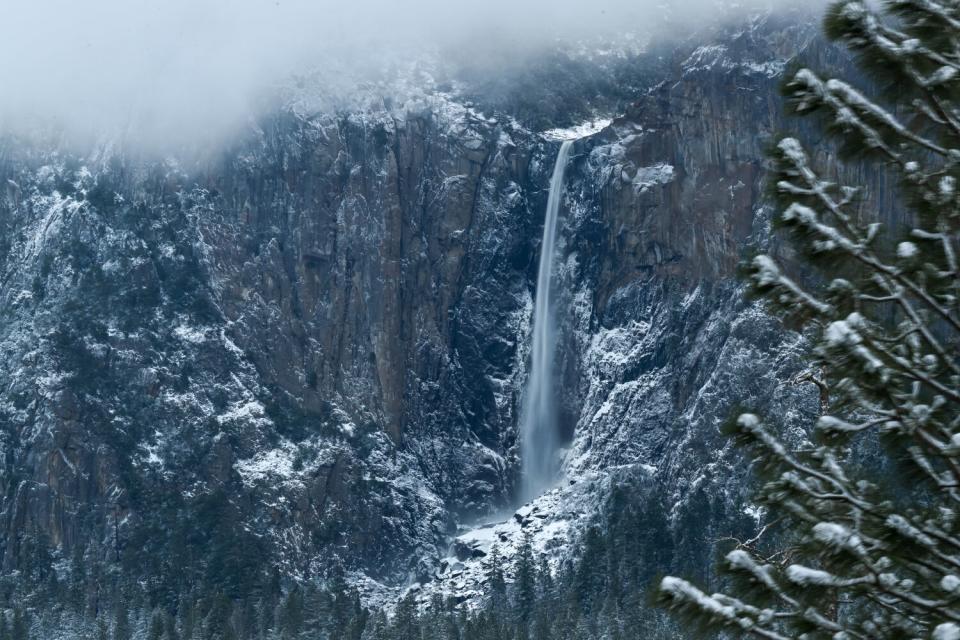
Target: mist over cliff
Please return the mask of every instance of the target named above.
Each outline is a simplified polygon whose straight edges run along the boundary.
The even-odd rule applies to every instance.
[[[497,0],[481,3],[458,0],[416,0],[400,3],[384,0],[361,0],[349,3],[307,0],[201,0],[105,0],[93,3],[44,0],[37,2],[16,2],[4,8],[0,56],[15,63],[0,68],[0,131],[20,133],[42,131],[66,135],[69,140],[103,139],[165,152],[227,142],[259,116],[292,101],[310,99],[311,108],[358,108],[351,100],[361,88],[377,83],[422,85],[430,80],[455,81],[460,65],[492,77],[504,68],[534,63],[547,52],[606,49],[639,50],[652,42],[678,38],[706,25],[719,26],[760,10],[788,3],[776,0],[663,2],[659,0],[598,0],[594,2],[531,0],[519,3]]]
[[[600,534],[629,546],[635,596],[651,576],[667,570],[709,574],[715,540],[732,533],[753,536],[765,517],[744,486],[746,469],[719,430],[736,404],[776,413],[795,434],[819,407],[816,388],[791,382],[802,369],[805,343],[745,297],[737,265],[756,246],[778,251],[763,183],[766,145],[785,125],[776,96],[783,72],[800,55],[821,64],[844,64],[818,34],[816,8],[779,2],[489,2],[117,1],[89,3],[43,0],[6,9],[0,56],[19,61],[0,70],[0,615],[23,611],[37,637],[63,627],[74,637],[117,626],[119,602],[145,637],[152,618],[169,616],[174,631],[227,628],[242,639],[276,637],[285,603],[311,602],[316,620],[349,601],[351,620],[407,602],[426,609],[435,596],[465,610],[482,606],[497,553],[512,584],[518,553],[527,539],[550,575],[573,575]],[[556,353],[547,373],[554,392],[556,477],[528,502],[523,494],[522,407],[530,376],[545,215],[551,190],[556,204],[552,275]],[[569,155],[562,178],[550,186],[562,140]]]

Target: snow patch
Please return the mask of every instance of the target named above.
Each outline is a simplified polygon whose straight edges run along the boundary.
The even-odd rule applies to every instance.
[[[636,173],[631,180],[624,174],[625,181],[630,181],[638,192],[645,192],[649,187],[671,183],[675,176],[675,169],[672,165],[665,163],[659,163],[651,166],[638,168]]]
[[[556,141],[575,140],[595,135],[613,123],[611,118],[603,118],[586,121],[568,128],[556,128],[544,131],[540,135],[545,139],[549,141]]]
[[[198,344],[203,343],[206,339],[205,331],[197,328],[181,324],[174,328],[173,333],[176,337],[186,342],[193,344]]]
[[[960,640],[960,626],[949,622],[947,623],[942,623],[935,628],[932,635],[933,640]]]
[[[227,411],[217,416],[217,422],[222,425],[232,422],[250,422],[256,424],[268,424],[272,421],[265,416],[265,408],[262,403],[256,400],[246,400],[233,403]]]
[[[239,473],[245,484],[253,484],[257,481],[269,478],[277,478],[284,481],[293,479],[295,475],[294,462],[297,451],[297,447],[289,441],[284,441],[278,447],[260,453],[249,459],[237,461],[234,465],[235,470]]]

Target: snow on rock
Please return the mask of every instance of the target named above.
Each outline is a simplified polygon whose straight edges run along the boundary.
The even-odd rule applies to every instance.
[[[572,557],[580,537],[596,516],[598,507],[604,503],[614,480],[623,469],[604,473],[590,473],[579,476],[577,480],[563,479],[552,489],[519,508],[507,517],[465,528],[452,539],[446,556],[436,559],[432,581],[416,585],[417,601],[422,605],[428,604],[435,593],[472,608],[482,605],[482,597],[490,569],[491,557],[494,552],[500,557],[507,581],[512,582],[514,557],[528,534],[535,557],[545,557],[549,566],[555,570]]]
[[[897,247],[897,256],[902,259],[910,259],[916,256],[918,252],[917,246],[911,242],[900,242]]]
[[[799,565],[794,564],[789,566],[786,571],[787,578],[796,584],[807,586],[830,586],[836,581],[836,577],[825,571],[813,569]]]
[[[624,176],[624,181],[632,182],[636,190],[641,192],[652,186],[666,184],[674,180],[675,170],[672,165],[665,163],[658,163],[651,166],[637,168],[636,173],[631,177],[625,173]]]
[[[238,461],[233,465],[245,483],[252,484],[259,480],[270,478],[282,481],[288,481],[294,479],[294,462],[297,452],[296,446],[287,441],[283,443],[278,447],[258,453],[253,458]]]
[[[935,628],[932,635],[933,640],[960,640],[960,628],[957,624],[948,622],[949,623],[942,623]]]
[[[254,399],[245,399],[236,402],[231,405],[228,410],[216,417],[218,423],[223,424],[234,422],[245,422],[263,425],[270,424],[271,421],[265,415],[265,408],[262,403]]]
[[[960,577],[953,574],[948,574],[943,577],[940,582],[940,586],[945,592],[952,593],[957,592],[960,588]]]
[[[765,60],[761,61],[748,59],[738,60],[727,45],[719,44],[700,46],[680,65],[686,72],[697,72],[717,70],[757,74],[771,78],[775,78],[782,75],[787,63],[786,59]]]
[[[555,141],[574,140],[591,136],[598,133],[612,124],[613,120],[610,118],[600,118],[583,122],[574,126],[565,128],[556,128],[544,131],[540,135],[545,139],[549,141]]]
[[[206,333],[204,329],[181,324],[174,328],[173,333],[176,337],[186,342],[197,344],[202,343],[206,338]]]

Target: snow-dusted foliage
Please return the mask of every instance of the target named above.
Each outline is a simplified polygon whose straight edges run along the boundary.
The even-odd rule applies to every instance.
[[[843,80],[822,78],[809,69],[800,69],[786,86],[790,106],[798,115],[819,114],[846,151],[864,153],[900,184],[905,210],[900,225],[888,224],[861,206],[860,190],[826,179],[797,139],[786,137],[776,146],[773,182],[782,212],[778,221],[820,274],[785,275],[792,270],[761,254],[750,264],[752,285],[779,313],[801,323],[815,339],[811,380],[820,388],[823,413],[813,428],[812,444],[792,448],[755,414],[741,414],[734,431],[753,453],[765,481],[760,496],[784,528],[775,553],[761,537],[738,545],[725,559],[736,591],[708,595],[682,578],[665,578],[660,585],[662,601],[708,627],[764,638],[957,638],[960,619],[960,528],[956,519],[960,498],[960,327],[958,246],[960,242],[960,205],[955,188],[960,158],[960,81],[960,4],[954,1],[899,0],[887,3],[888,18],[857,1],[838,2],[827,14],[827,34],[857,53],[863,66],[875,71],[895,89],[883,106]],[[866,461],[879,444],[886,455]]]

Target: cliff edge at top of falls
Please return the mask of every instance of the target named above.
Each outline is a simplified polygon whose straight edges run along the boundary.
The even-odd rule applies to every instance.
[[[388,586],[436,580],[462,524],[509,504],[517,478],[517,416],[523,384],[547,182],[558,145],[534,132],[599,117],[588,106],[622,112],[608,128],[574,144],[558,234],[558,366],[566,477],[584,481],[552,492],[548,529],[564,535],[548,545],[561,563],[619,480],[642,483],[636,498],[662,506],[683,564],[701,569],[709,564],[708,538],[718,529],[756,526],[755,513],[743,499],[742,472],[716,430],[737,402],[776,412],[797,432],[817,406],[812,390],[786,383],[801,367],[802,343],[744,300],[733,273],[746,242],[768,242],[767,213],[760,203],[764,143],[781,125],[776,91],[779,74],[796,51],[820,58],[831,56],[806,25],[768,15],[716,31],[711,38],[619,56],[547,56],[538,67],[487,83],[470,78],[395,101],[385,95],[352,112],[280,111],[216,157],[197,165],[25,145],[10,136],[0,141],[0,530],[0,568],[8,597],[31,583],[37,558],[66,573],[70,558],[144,577],[151,597],[169,598],[206,584],[239,598],[278,569],[290,579],[320,579],[339,564],[374,597]],[[545,85],[530,99],[524,87]]]

